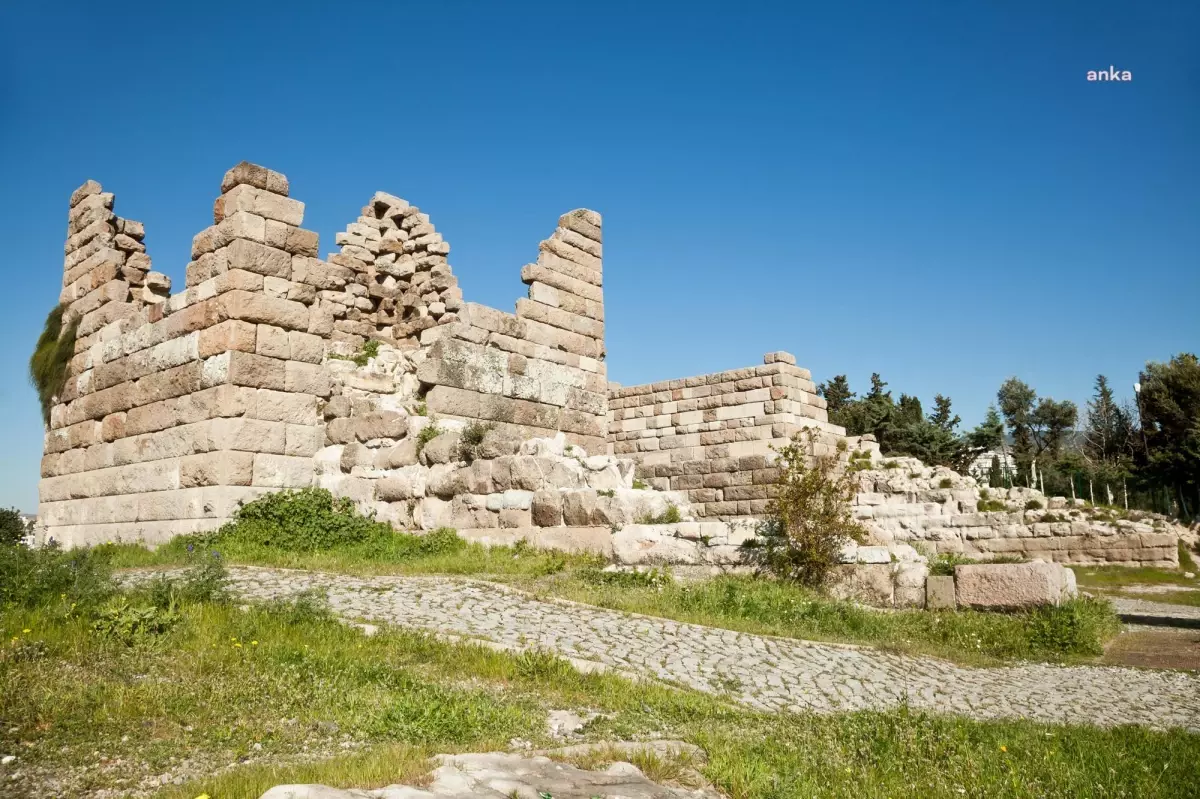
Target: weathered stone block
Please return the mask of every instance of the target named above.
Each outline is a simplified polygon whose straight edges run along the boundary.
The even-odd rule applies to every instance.
[[[955,568],[956,600],[959,606],[975,608],[1024,608],[1059,604],[1074,594],[1074,574],[1059,564],[1034,562],[1032,563],[962,565]]]
[[[932,610],[955,609],[956,603],[955,578],[951,576],[930,575],[926,581],[926,608]]]

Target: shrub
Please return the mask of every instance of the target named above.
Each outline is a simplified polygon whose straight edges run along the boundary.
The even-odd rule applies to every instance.
[[[418,455],[427,444],[443,432],[437,424],[429,424],[421,429],[417,435],[416,440],[416,451]]]
[[[492,429],[493,425],[476,422],[472,422],[462,430],[458,447],[458,458],[469,463],[479,457],[479,451],[485,436],[488,431]],[[423,447],[426,442],[418,444],[418,451]],[[435,426],[431,426],[423,429],[421,433]]]
[[[897,462],[893,460],[890,460],[883,463],[883,469],[888,470],[898,469],[902,466]]]
[[[952,482],[951,478],[946,477],[941,479],[939,483],[939,488],[944,489],[948,489],[952,488]]]
[[[97,606],[113,592],[114,588],[107,560],[86,549],[63,551],[54,543],[44,547],[32,548],[21,545],[0,547],[0,606],[35,607],[59,600],[75,604],[84,609]]]
[[[1003,501],[984,498],[977,502],[977,511],[982,512],[986,512],[1003,511],[1007,509],[1006,505]]]
[[[1041,502],[1035,499],[1030,499],[1025,503],[1024,510],[1040,510],[1043,506]]]
[[[848,541],[863,542],[866,531],[853,517],[850,503],[855,493],[852,477],[846,472],[838,473],[836,457],[814,455],[811,467],[806,462],[806,451],[815,451],[815,439],[810,431],[804,440],[798,438],[788,445],[777,450],[780,473],[777,483],[778,493],[768,506],[768,517],[759,528],[759,536],[742,545],[750,559],[766,572],[814,587],[825,582],[842,549]]]
[[[29,373],[31,382],[38,394],[44,421],[48,426],[55,397],[60,393],[65,379],[68,364],[74,354],[79,318],[73,319],[64,327],[65,305],[60,304],[49,312],[29,363]]]
[[[219,529],[214,540],[198,538],[202,546],[221,541],[232,541],[291,551],[308,551],[323,550],[393,534],[389,525],[357,513],[352,500],[342,497],[335,497],[326,489],[306,488],[298,490],[286,490],[259,497],[238,509],[233,520]]]
[[[22,543],[28,532],[28,526],[15,508],[0,509],[0,546],[14,546]]]
[[[648,485],[644,481],[639,478],[635,478],[632,483],[632,488],[636,490],[644,490],[648,488]]]
[[[645,513],[636,518],[636,523],[650,525],[679,523],[682,519],[678,506],[669,501],[665,510],[658,514],[653,514]]]
[[[1098,655],[1103,653],[1103,644],[1120,631],[1120,621],[1109,602],[1088,597],[1083,597],[1067,601],[1061,605],[1039,608],[1030,613],[1028,625],[1031,645],[1036,649],[1063,654],[1083,654]]]

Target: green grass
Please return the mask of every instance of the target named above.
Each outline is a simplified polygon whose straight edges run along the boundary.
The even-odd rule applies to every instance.
[[[1180,565],[1179,569],[1168,569],[1145,567],[1099,566],[1073,566],[1080,587],[1103,589],[1118,589],[1123,586],[1138,585],[1176,585],[1200,588],[1200,580],[1183,576],[1185,572],[1197,573],[1196,563],[1182,540],[1179,544],[1179,553]]]
[[[625,581],[593,579],[588,571],[545,578],[536,584],[536,592],[612,609],[761,634],[825,641],[865,644],[891,650],[938,656],[969,664],[986,664],[1015,659],[1077,661],[1101,655],[1104,643],[1119,632],[1119,621],[1107,601],[1080,599],[1060,607],[1010,614],[963,611],[933,613],[920,610],[881,612],[846,602],[834,601],[793,584],[748,577],[724,576],[698,582],[681,584],[668,580]]]
[[[104,788],[129,791],[144,777],[179,769],[172,757],[187,757],[204,777],[157,794],[171,799],[256,797],[273,784],[310,781],[351,788],[419,782],[435,752],[504,750],[513,736],[548,746],[544,718],[550,708],[594,709],[606,715],[584,728],[588,741],[672,737],[696,743],[709,753],[703,775],[731,797],[990,796],[1188,796],[1200,778],[1200,737],[1180,732],[1047,726],[1024,721],[980,722],[900,711],[825,715],[757,714],[716,697],[603,674],[583,675],[559,659],[539,653],[509,654],[386,628],[371,638],[327,618],[314,605],[253,607],[247,612],[214,602],[184,603],[173,629],[128,646],[94,634],[87,619],[52,602],[44,607],[0,610],[0,751],[17,751],[24,771],[64,777],[56,793],[75,795]]]

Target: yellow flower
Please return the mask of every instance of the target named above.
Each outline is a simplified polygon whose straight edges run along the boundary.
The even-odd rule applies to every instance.
[[[1000,751],[1003,752],[1007,752],[1007,748],[1005,745],[1001,745],[1000,747]]]
[[[234,645],[233,646],[237,648],[242,648],[242,644],[240,643],[234,643]]]
[[[197,799],[210,799],[209,794],[205,793],[194,798]]]
[[[29,628],[26,628],[21,631],[25,634],[31,633],[33,631]]]
[[[258,641],[256,640],[254,640],[250,643],[254,646],[256,646],[258,645]]]

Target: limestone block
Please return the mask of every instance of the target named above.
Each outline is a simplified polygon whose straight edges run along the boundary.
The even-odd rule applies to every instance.
[[[857,550],[856,555],[858,563],[867,564],[885,564],[891,562],[891,554],[887,546],[860,546]]]
[[[388,476],[376,480],[376,488],[379,499],[389,502],[420,498],[426,496],[428,472],[424,467],[415,464],[392,471]]]
[[[288,360],[285,367],[285,390],[290,392],[308,394],[320,397],[328,397],[331,392],[331,384],[329,372],[320,364],[309,363],[293,360]]]
[[[417,447],[417,442],[415,438],[407,438],[394,446],[380,450],[376,457],[376,464],[377,468],[392,470],[412,466],[418,464]]]
[[[314,455],[324,446],[325,436],[325,430],[321,427],[313,425],[293,424],[287,424],[285,430],[285,454],[291,456],[299,456],[310,457]]]
[[[279,391],[287,391],[286,366],[290,362],[276,358],[239,351],[228,352],[229,362],[228,381],[235,385]]]
[[[268,297],[262,294],[240,290],[233,290],[220,295],[216,299],[218,312],[220,320],[237,319],[257,324],[265,324],[292,330],[307,331],[309,322],[308,308],[301,303],[283,299]]]
[[[456,465],[447,463],[438,463],[429,468],[426,487],[427,493],[446,499],[466,494],[466,482],[464,473]]]
[[[1071,596],[1070,587],[1074,581],[1066,575],[1067,569],[1056,563],[1031,562],[1033,563],[962,565],[955,568],[956,600],[959,606],[975,608],[1024,608],[1059,604]]]
[[[208,433],[208,451],[230,450],[248,452],[282,454],[285,450],[286,430],[285,423],[243,418],[218,418],[200,424]]]
[[[180,487],[185,488],[200,486],[235,485],[244,486],[252,485],[254,454],[249,452],[239,452],[221,451],[188,456],[180,459]]]
[[[263,167],[246,161],[242,161],[226,172],[221,185],[221,190],[224,194],[239,185],[245,185],[287,197],[289,187],[286,176]]]
[[[421,530],[432,530],[451,525],[453,518],[453,510],[450,502],[434,497],[426,497],[420,499],[414,512],[414,521]]]
[[[275,220],[289,225],[298,226],[303,222],[304,203],[254,187],[248,184],[239,184],[226,192],[217,201],[215,213],[220,213],[223,218],[239,211],[244,211],[269,220]]]
[[[951,576],[944,576],[930,575],[926,581],[926,608],[932,610],[955,609],[956,603],[955,578]]]
[[[894,588],[890,564],[856,564],[834,566],[827,589],[830,595],[837,599],[850,600],[877,607],[892,607],[894,603]]]
[[[665,564],[688,565],[703,565],[706,561],[700,544],[667,534],[656,526],[646,525],[627,525],[612,534],[613,559],[619,564],[632,565],[650,565]]]
[[[358,440],[364,442],[375,439],[398,439],[403,438],[407,435],[408,429],[407,415],[396,411],[380,411],[354,417],[354,431]]]
[[[564,523],[569,526],[589,526],[597,505],[598,496],[594,490],[586,489],[585,490],[571,491],[562,494],[562,514]]]
[[[313,395],[284,392],[270,389],[259,389],[253,393],[253,408],[247,412],[254,418],[303,425],[314,425],[318,424],[317,398]]]
[[[535,492],[531,501],[531,524],[540,527],[555,527],[563,524],[563,494],[556,490],[540,490]]]
[[[427,464],[444,464],[457,460],[461,436],[458,432],[445,432],[436,436],[425,444],[420,453],[420,462]]]
[[[362,444],[355,442],[344,445],[341,457],[341,468],[343,472],[350,472],[357,467],[370,467],[374,457],[373,451]]]

